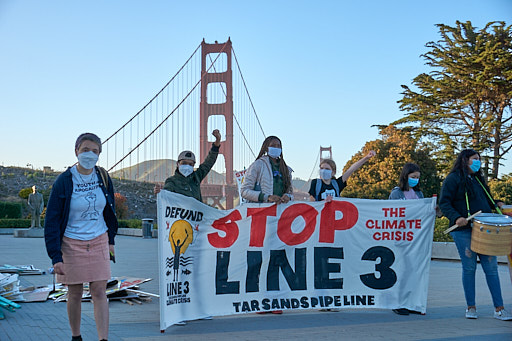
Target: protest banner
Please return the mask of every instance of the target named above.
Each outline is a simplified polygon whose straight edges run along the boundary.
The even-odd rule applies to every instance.
[[[237,186],[239,197],[241,201],[241,203],[246,203],[247,201],[243,198],[242,197],[241,192],[241,188],[243,184],[245,177],[246,169],[245,169],[241,171],[235,171],[234,173],[237,184]]]
[[[426,309],[430,263],[435,215],[435,198],[412,200],[378,200],[337,198],[330,202],[291,202],[287,204],[245,204],[230,210],[218,210],[194,199],[163,190],[158,195],[159,269],[160,291],[160,326],[162,331],[176,322],[206,317],[276,310],[338,308],[406,308],[424,313]]]

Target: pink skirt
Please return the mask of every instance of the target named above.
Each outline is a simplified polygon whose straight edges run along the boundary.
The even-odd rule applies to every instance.
[[[107,232],[93,239],[84,241],[72,239],[67,237],[63,237],[61,249],[63,257],[64,275],[57,275],[57,282],[64,284],[79,284],[107,280],[111,279],[110,261],[109,252],[108,237]]]

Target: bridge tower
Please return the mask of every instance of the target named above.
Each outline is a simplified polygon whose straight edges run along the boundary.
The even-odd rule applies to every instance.
[[[200,158],[201,162],[205,159],[211,147],[211,143],[208,142],[208,136],[212,133],[208,129],[208,119],[210,116],[219,115],[224,117],[226,130],[225,132],[220,132],[225,134],[225,141],[222,142],[219,154],[223,154],[225,162],[226,178],[226,186],[210,184],[208,182],[208,177],[204,179],[201,187],[204,198],[212,198],[217,206],[223,208],[220,202],[221,197],[226,197],[226,208],[233,208],[234,196],[237,192],[234,180],[233,165],[233,93],[232,70],[232,44],[229,37],[227,43],[220,43],[208,44],[203,40],[201,44],[201,88],[200,111]],[[207,92],[208,85],[212,83],[224,83],[225,94],[226,96],[224,103],[208,103]],[[227,67],[224,72],[217,72],[212,68],[208,70],[207,56],[211,53],[218,54],[223,53],[226,55]]]
[[[323,160],[328,159],[332,159],[332,148],[331,146],[327,147],[324,147],[320,146],[320,162],[321,164]]]

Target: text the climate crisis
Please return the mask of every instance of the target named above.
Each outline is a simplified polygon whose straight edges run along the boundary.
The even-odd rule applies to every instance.
[[[318,242],[325,243],[333,243],[337,231],[349,230],[357,224],[359,217],[358,207],[349,202],[336,200],[325,204],[320,212],[312,206],[306,203],[299,203],[288,206],[281,214],[277,224],[277,236],[285,244],[289,246],[299,245],[309,240],[318,228]],[[414,237],[414,230],[421,229],[421,219],[406,219],[406,207],[397,208],[382,208],[382,219],[369,219],[364,222],[364,226],[371,231],[374,240],[412,241]],[[238,240],[239,232],[237,221],[244,219],[239,210],[233,210],[230,214],[213,222],[212,227],[221,232],[208,233],[209,244],[217,248],[229,248]],[[249,247],[263,247],[267,228],[267,218],[277,216],[277,205],[253,208],[247,208],[247,217],[251,217]],[[304,225],[301,231],[297,232],[292,229],[293,223],[299,217],[303,219]],[[337,213],[341,213],[341,218],[337,219]]]

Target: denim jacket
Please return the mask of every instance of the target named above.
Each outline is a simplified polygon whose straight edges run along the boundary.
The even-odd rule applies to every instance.
[[[48,255],[52,260],[52,264],[62,262],[61,244],[68,221],[73,186],[72,175],[69,167],[64,173],[60,174],[56,181],[54,182],[47,206],[45,221],[45,241]],[[108,234],[109,244],[114,245],[114,239],[118,229],[118,223],[115,211],[114,188],[110,176],[108,178],[108,184],[106,189],[98,168],[99,167],[95,167],[100,186],[105,196],[107,204],[104,209],[103,214],[108,230]]]

